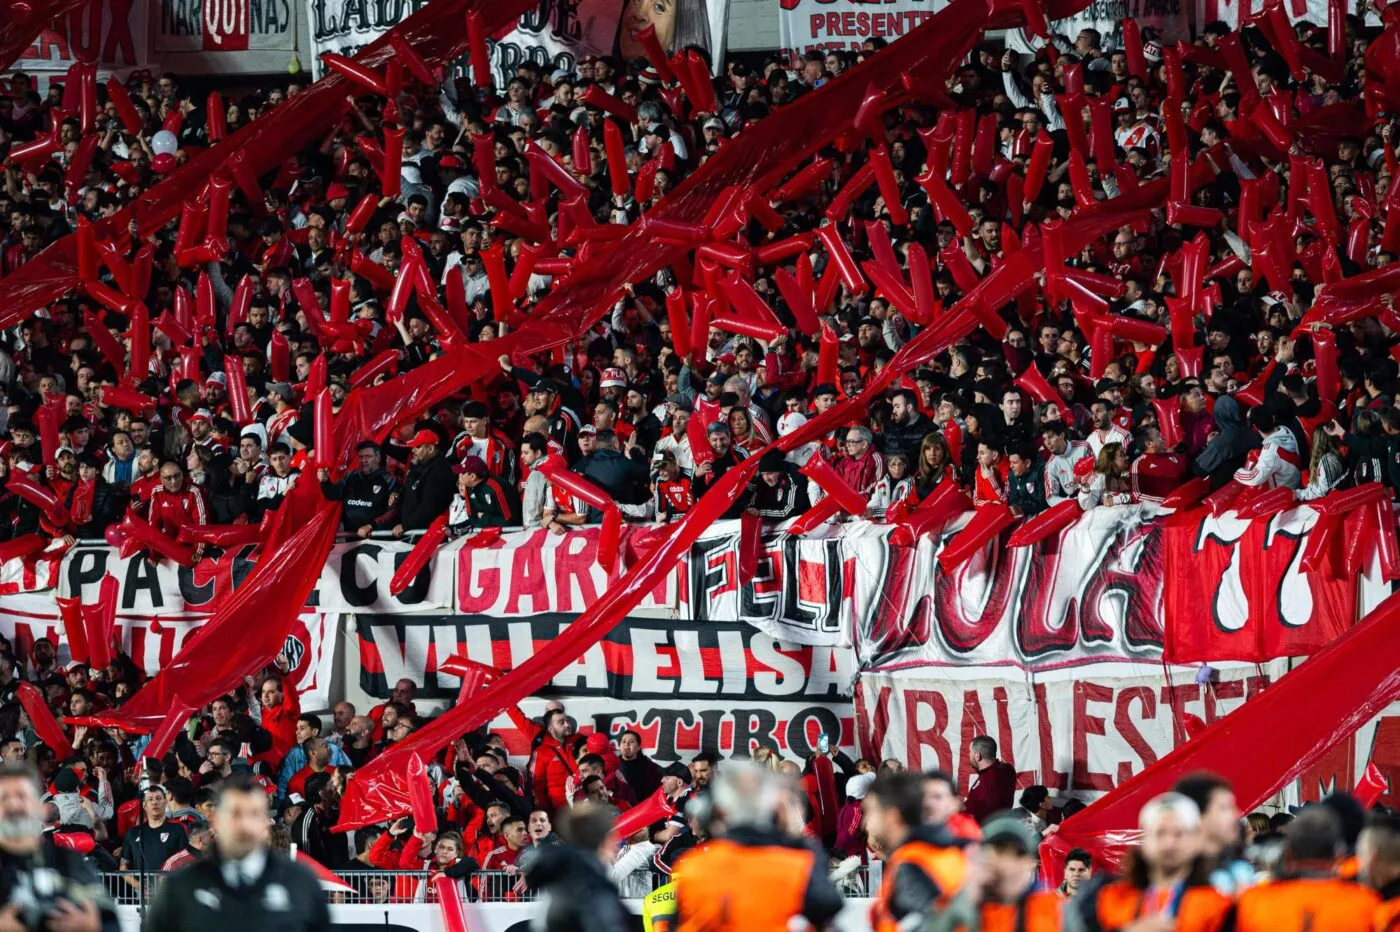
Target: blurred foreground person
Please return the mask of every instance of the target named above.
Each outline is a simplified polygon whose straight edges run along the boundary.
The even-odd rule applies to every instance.
[[[1199,932],[1218,929],[1230,906],[1230,901],[1211,886],[1208,863],[1202,856],[1201,813],[1194,801],[1179,793],[1166,793],[1150,801],[1140,813],[1141,846],[1132,853],[1124,877],[1114,880],[1096,878],[1082,885],[1079,894],[1066,905],[1064,929],[1091,932],[1170,932]]]
[[[674,874],[676,889],[676,924],[680,932],[738,932],[800,928],[803,919],[815,929],[827,927],[843,907],[842,895],[827,875],[825,859],[796,838],[781,833],[777,828],[784,801],[783,783],[770,770],[745,762],[729,762],[710,783],[709,840],[683,856]]]
[[[0,764],[0,904],[0,930],[12,932],[49,930],[53,932],[119,932],[116,914],[93,867],[78,851],[43,843],[43,826],[38,774],[25,763],[10,761]]]
[[[943,827],[924,824],[924,778],[917,773],[882,773],[866,792],[864,807],[868,836],[885,856],[880,895],[872,907],[872,926],[876,932],[890,932],[919,926],[922,921],[938,917],[953,919],[954,901],[967,877],[967,860],[963,850],[965,842],[952,836]],[[958,904],[957,909],[970,910],[965,904]]]
[[[540,907],[534,928],[552,932],[608,932],[629,927],[629,917],[608,874],[608,868],[617,854],[619,839],[612,827],[618,813],[613,806],[585,803],[559,812],[558,835],[565,843],[540,847],[526,869],[527,882],[540,892]]]
[[[329,932],[331,926],[326,897],[315,874],[269,847],[269,809],[265,790],[247,775],[237,774],[220,782],[213,822],[215,841],[212,852],[167,877],[146,916],[144,932],[224,932],[228,930],[277,930],[281,932]]]
[[[1381,899],[1376,892],[1358,882],[1337,876],[1337,864],[1344,851],[1341,824],[1331,810],[1322,806],[1309,806],[1291,823],[1285,844],[1280,873],[1272,882],[1249,890],[1241,895],[1225,928],[1245,932],[1283,932],[1294,929],[1312,929],[1330,932],[1364,932],[1371,929]]]

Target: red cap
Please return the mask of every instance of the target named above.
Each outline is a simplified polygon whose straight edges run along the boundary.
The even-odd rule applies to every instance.
[[[415,433],[413,437],[403,445],[409,448],[416,448],[431,444],[435,444],[440,442],[439,436],[431,430],[424,428]]]
[[[348,198],[350,193],[346,186],[337,182],[331,184],[327,190],[326,195],[327,201],[339,198]]]

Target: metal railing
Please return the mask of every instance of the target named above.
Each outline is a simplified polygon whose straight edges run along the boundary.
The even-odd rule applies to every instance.
[[[337,889],[323,882],[328,902],[336,904],[372,905],[398,905],[436,902],[430,873],[422,871],[344,870],[335,873],[347,889]],[[535,892],[527,888],[520,873],[516,871],[479,871],[458,882],[465,900],[480,902],[529,902],[536,898]],[[107,894],[119,905],[145,907],[156,894],[166,874],[157,870],[142,874],[137,872],[110,872],[101,875]],[[670,878],[642,868],[624,879],[618,888],[624,897],[637,898],[668,882]],[[878,877],[871,878],[870,868],[862,866],[839,883],[842,894],[848,897],[863,897],[871,895],[873,882],[878,887]]]

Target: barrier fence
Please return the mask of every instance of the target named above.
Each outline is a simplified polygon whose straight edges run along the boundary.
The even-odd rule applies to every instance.
[[[354,870],[334,873],[345,887],[337,887],[326,880],[321,881],[329,903],[340,905],[407,905],[437,902],[429,882],[431,874],[425,871],[400,871]],[[525,885],[522,875],[516,871],[478,871],[459,883],[466,901],[481,903],[524,903],[536,900],[536,893]],[[144,909],[158,893],[166,872],[107,872],[100,875],[107,893],[117,905]],[[670,881],[669,877],[643,868],[627,876],[617,885],[624,898],[637,899]],[[874,868],[863,866],[841,880],[838,886],[847,898],[868,897],[871,889],[879,887],[878,864]]]

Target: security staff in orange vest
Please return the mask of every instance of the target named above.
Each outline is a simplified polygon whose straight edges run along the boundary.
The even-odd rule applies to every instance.
[[[1081,886],[1079,894],[1067,904],[1063,927],[1071,932],[1216,932],[1228,911],[1231,902],[1210,885],[1208,864],[1201,856],[1201,814],[1196,804],[1182,794],[1166,793],[1150,801],[1140,813],[1141,845],[1130,857],[1126,875],[1120,879],[1097,878]]]
[[[1373,927],[1376,932],[1400,932],[1400,819],[1390,815],[1372,814],[1362,831],[1357,843],[1357,857],[1363,878],[1383,898],[1374,913]]]
[[[1322,806],[1309,806],[1290,824],[1283,855],[1280,874],[1274,881],[1247,891],[1240,896],[1227,927],[1232,932],[1291,932],[1295,930],[1313,930],[1331,932],[1369,932],[1381,901],[1377,893],[1355,881],[1338,877],[1336,871],[1338,859],[1344,852],[1340,822],[1334,813]]]
[[[686,808],[688,812],[698,805],[710,826],[711,840],[683,855],[674,869],[676,932],[786,932],[800,916],[816,930],[827,926],[844,907],[843,897],[828,875],[825,856],[777,828],[785,790],[776,774],[749,763],[733,762],[720,769],[711,782],[708,797],[695,800]]]
[[[951,910],[976,910],[964,901],[953,902],[968,875],[964,844],[941,827],[922,824],[924,787],[922,775],[906,772],[881,774],[868,790],[863,801],[867,834],[885,855],[881,888],[872,909],[871,924],[875,932],[891,932],[920,925],[930,916],[946,917]]]
[[[1062,901],[1054,891],[1035,891],[1038,842],[1036,834],[1023,820],[1004,812],[992,818],[982,827],[982,841],[977,854],[981,883],[980,932],[1060,932]]]

